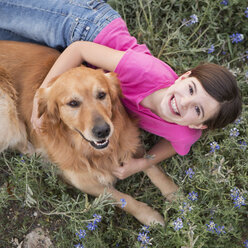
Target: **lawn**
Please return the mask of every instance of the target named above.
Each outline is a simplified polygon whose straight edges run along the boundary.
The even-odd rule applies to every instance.
[[[153,55],[166,62],[179,74],[203,62],[217,63],[227,67],[236,77],[243,96],[243,108],[242,115],[234,123],[223,129],[205,132],[202,137],[193,147],[190,153],[183,157],[178,155],[161,163],[160,166],[170,175],[180,188],[181,199],[171,203],[164,199],[157,188],[151,183],[146,175],[140,173],[118,182],[116,188],[131,195],[136,199],[145,202],[159,211],[164,217],[166,223],[164,227],[157,225],[147,227],[140,224],[135,218],[116,208],[108,195],[103,195],[96,199],[67,185],[56,176],[56,166],[42,162],[39,157],[28,157],[10,150],[0,155],[0,248],[18,247],[11,242],[16,238],[20,243],[25,236],[36,227],[41,227],[48,232],[55,247],[62,248],[78,247],[95,248],[121,247],[126,248],[150,247],[165,248],[237,248],[248,247],[248,210],[247,206],[248,186],[248,147],[248,124],[248,2],[244,0],[231,0],[227,1],[217,0],[110,0],[109,2],[122,16],[127,23],[130,33],[136,37],[139,43],[146,43]],[[158,139],[154,136],[142,131],[142,139],[147,149]]]

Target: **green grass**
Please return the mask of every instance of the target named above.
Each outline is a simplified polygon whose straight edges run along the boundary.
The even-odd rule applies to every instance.
[[[201,62],[211,62],[223,65],[229,68],[236,76],[243,95],[243,110],[240,122],[229,126],[224,129],[204,133],[202,137],[193,147],[190,153],[184,157],[176,156],[161,163],[166,173],[170,175],[179,186],[184,195],[184,200],[172,203],[165,201],[158,190],[142,172],[117,183],[116,187],[121,191],[128,193],[137,199],[152,206],[165,216],[166,227],[154,226],[149,227],[149,235],[151,244],[146,247],[171,248],[201,248],[232,248],[245,247],[243,242],[248,239],[247,203],[248,189],[248,165],[247,161],[248,149],[246,145],[241,146],[239,142],[248,142],[247,135],[248,105],[248,78],[246,74],[248,70],[248,19],[245,15],[245,11],[248,6],[247,2],[243,0],[230,0],[227,6],[220,3],[222,1],[204,0],[193,1],[189,0],[110,0],[111,5],[118,10],[127,23],[130,33],[136,37],[140,43],[146,43],[152,53],[172,66],[175,70],[179,74],[195,66]],[[37,157],[21,157],[20,154],[9,151],[2,154],[0,158],[0,248],[16,247],[10,243],[13,238],[22,241],[25,235],[38,226],[47,229],[55,247],[66,248],[73,247],[81,241],[87,248],[128,247],[143,247],[137,239],[141,231],[142,225],[131,216],[115,208],[108,195],[97,198],[86,195],[62,182],[56,175],[56,167],[43,162]],[[245,205],[236,208],[230,192],[234,187],[238,187],[240,196],[246,197]],[[95,213],[103,217],[95,231],[89,231],[86,226],[90,223]],[[211,220],[218,226],[224,226],[224,232],[220,234],[206,230]],[[156,137],[143,132],[143,138],[148,149],[156,141]],[[240,33],[244,35],[244,41],[237,43],[232,43],[230,37],[234,33]],[[197,14],[198,22],[189,26],[183,24],[184,19],[189,20],[192,14]],[[177,218],[181,218],[184,227],[176,231],[173,224]],[[210,154],[210,143],[216,141],[221,148]],[[86,238],[79,240],[76,234],[81,229],[86,229]],[[188,193],[193,191],[198,194],[198,200],[192,201],[188,199]],[[230,130],[236,127],[239,131],[238,137],[230,137]],[[183,202],[187,203],[193,209],[182,212]],[[195,173],[191,179],[185,172],[191,167]],[[215,48],[214,52],[207,53],[212,44]]]

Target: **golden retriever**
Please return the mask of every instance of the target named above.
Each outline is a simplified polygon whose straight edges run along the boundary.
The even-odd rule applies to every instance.
[[[138,201],[132,197],[116,190],[113,186],[116,180],[111,171],[134,155],[139,145],[139,132],[133,121],[129,118],[120,101],[121,92],[118,79],[114,73],[104,73],[101,69],[95,70],[83,66],[74,68],[51,80],[48,88],[39,89],[40,85],[53,64],[59,55],[56,50],[35,44],[6,41],[0,41],[0,112],[1,116],[0,127],[0,152],[8,148],[16,149],[24,153],[38,152],[58,166],[64,179],[72,185],[84,192],[92,195],[98,196],[106,191],[111,193],[119,208],[122,197],[127,203],[123,209],[131,214],[144,224],[159,223],[163,225],[164,221],[162,216],[146,204]],[[161,171],[155,166],[145,171],[165,196],[175,191],[174,185]],[[41,129],[41,133],[37,133],[32,127],[30,122],[34,95],[38,89],[38,115],[43,117],[43,123]]]

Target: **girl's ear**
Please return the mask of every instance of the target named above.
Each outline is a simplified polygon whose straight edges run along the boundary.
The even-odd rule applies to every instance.
[[[201,129],[201,130],[209,128],[206,126],[208,125],[200,124],[198,125],[189,125],[188,127],[192,129]]]
[[[183,80],[185,78],[189,77],[189,76],[191,73],[191,71],[188,71],[186,72],[180,76],[180,79]]]

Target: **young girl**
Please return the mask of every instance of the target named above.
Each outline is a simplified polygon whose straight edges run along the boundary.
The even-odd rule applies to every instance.
[[[122,101],[128,111],[138,118],[140,127],[145,130],[161,137],[160,141],[148,152],[148,156],[133,159],[113,172],[118,178],[123,179],[135,173],[145,170],[159,162],[177,153],[183,155],[188,153],[192,145],[200,138],[202,129],[211,129],[223,127],[237,118],[241,111],[241,97],[235,79],[229,71],[220,66],[212,64],[203,64],[185,73],[180,77],[165,63],[152,56],[146,45],[139,45],[134,37],[131,37],[124,22],[116,11],[102,0],[38,0],[34,1],[28,0],[0,0],[0,39],[7,39],[40,43],[61,50],[65,49],[48,74],[41,87],[46,87],[48,82],[54,77],[70,68],[78,66],[84,61],[104,70],[116,72],[120,80],[124,97]],[[40,126],[36,116],[37,106],[36,100],[34,100],[33,120],[34,126]]]

